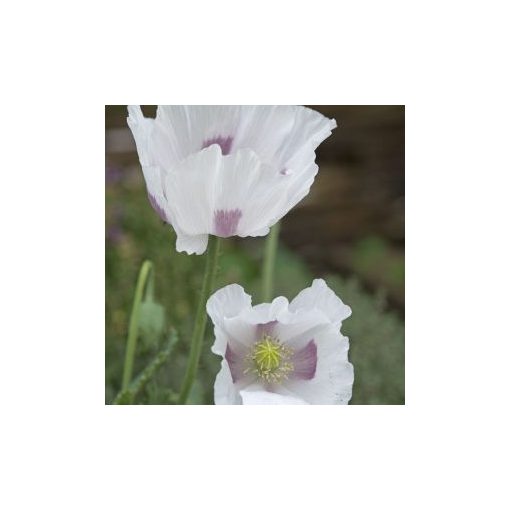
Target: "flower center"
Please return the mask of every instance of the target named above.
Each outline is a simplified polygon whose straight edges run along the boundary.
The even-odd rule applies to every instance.
[[[248,367],[244,373],[254,373],[267,382],[278,382],[283,378],[287,378],[294,368],[293,364],[289,360],[293,353],[291,349],[284,345],[277,339],[265,334],[262,339],[255,343],[246,358]]]

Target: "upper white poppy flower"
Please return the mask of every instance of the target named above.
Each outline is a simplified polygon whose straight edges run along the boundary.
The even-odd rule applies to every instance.
[[[226,286],[211,296],[207,304],[207,311],[214,324],[215,341],[211,351],[224,358],[214,386],[216,404],[347,404],[351,397],[353,381],[353,368],[348,359],[349,340],[340,333],[341,322],[351,315],[351,309],[341,301],[322,279],[314,280],[311,287],[304,290],[289,304],[286,298],[278,297],[268,304],[251,305],[251,297],[237,284]]]
[[[206,250],[209,233],[221,237],[266,235],[271,227],[308,193],[318,169],[315,163],[315,149],[331,132],[337,123],[308,108],[297,106],[158,106],[156,118],[145,118],[139,106],[129,106],[128,123],[134,136],[147,187],[150,203],[163,220],[171,224],[177,233],[177,251],[201,254]]]

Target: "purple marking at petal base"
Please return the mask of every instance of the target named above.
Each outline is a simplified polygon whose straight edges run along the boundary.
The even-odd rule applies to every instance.
[[[232,210],[216,210],[214,214],[214,230],[216,235],[220,237],[228,237],[232,236],[236,233],[239,221],[242,215],[242,211],[239,209],[234,209]]]
[[[256,325],[256,338],[259,339],[263,337],[265,335],[271,336],[278,321],[274,320],[269,322]]]
[[[244,371],[243,362],[243,358],[232,350],[229,344],[227,343],[226,353],[225,354],[225,358],[229,366],[233,382],[237,382],[243,375]]]
[[[294,370],[292,373],[291,377],[295,379],[308,380],[312,379],[315,375],[317,362],[317,347],[313,338],[304,348],[298,351],[293,355],[291,360],[294,366]]]
[[[233,138],[232,136],[217,136],[208,139],[204,141],[202,145],[202,149],[206,148],[214,144],[216,144],[220,146],[223,155],[227,155],[230,154],[232,148]]]
[[[148,194],[149,202],[153,208],[159,216],[164,222],[168,223],[168,221],[164,210],[160,206],[154,196],[149,193]]]

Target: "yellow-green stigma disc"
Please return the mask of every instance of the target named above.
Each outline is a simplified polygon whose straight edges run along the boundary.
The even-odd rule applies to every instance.
[[[287,377],[288,373],[293,370],[293,365],[287,361],[293,352],[290,349],[283,345],[277,340],[265,334],[262,339],[254,344],[251,352],[248,356],[248,361],[251,365],[247,371],[252,371],[265,380],[269,382],[279,381],[283,377]]]

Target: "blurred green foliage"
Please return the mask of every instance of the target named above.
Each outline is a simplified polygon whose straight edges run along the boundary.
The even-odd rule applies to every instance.
[[[155,300],[164,306],[164,311],[156,305],[144,311],[144,318],[155,321],[154,327],[142,320],[142,330],[137,349],[134,374],[143,376],[144,369],[152,370],[150,380],[143,380],[144,384],[137,388],[136,404],[170,404],[180,386],[186,363],[197,295],[200,288],[205,257],[176,253],[173,230],[161,222],[151,208],[139,185],[130,185],[128,180],[106,188],[106,365],[105,400],[111,404],[120,390],[128,324],[138,272],[144,259],[153,260],[155,270]],[[355,379],[351,404],[404,404],[404,323],[397,314],[388,310],[384,289],[370,295],[354,276],[346,279],[338,275],[320,274],[353,310],[352,316],[343,323],[342,332],[350,338],[350,358],[355,370]],[[232,283],[240,283],[253,297],[253,303],[259,302],[263,239],[247,239],[238,241],[225,240],[222,244],[222,253],[216,288]],[[291,299],[300,291],[311,284],[314,276],[299,257],[280,245],[276,266],[275,295],[283,295]],[[212,326],[208,324],[198,376],[188,402],[192,404],[213,404],[213,381],[220,367],[220,359],[209,351],[213,341]],[[365,271],[374,265],[379,265],[384,250],[372,239],[357,248],[360,268]],[[179,341],[167,358],[169,332],[172,327],[179,332]],[[394,278],[403,278],[403,266],[397,264],[392,268]]]
[[[397,298],[398,302],[403,302],[405,281],[405,264],[403,251],[398,251],[391,248],[388,242],[381,238],[376,236],[367,236],[355,243],[351,252],[351,261],[350,265],[355,273],[362,276],[364,280],[370,281],[374,285],[382,287],[388,290],[391,294],[393,298]]]

